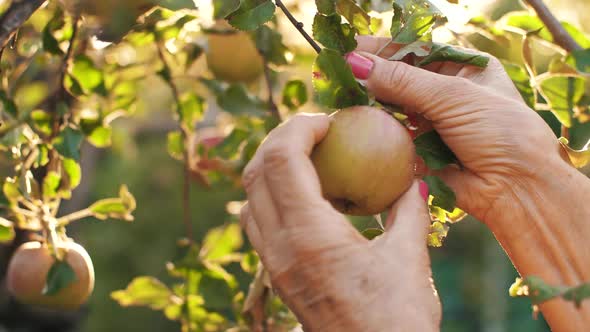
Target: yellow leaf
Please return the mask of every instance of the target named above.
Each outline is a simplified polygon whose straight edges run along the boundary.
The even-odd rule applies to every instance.
[[[582,168],[590,163],[590,142],[588,142],[582,150],[574,150],[569,146],[569,142],[566,138],[562,137],[559,140],[559,141],[567,154],[571,163],[577,168]]]

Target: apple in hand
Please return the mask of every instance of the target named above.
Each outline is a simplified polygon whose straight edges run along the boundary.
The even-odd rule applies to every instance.
[[[324,196],[336,209],[345,214],[366,216],[380,213],[388,209],[412,185],[416,157],[414,144],[406,128],[385,111],[373,107],[359,106],[341,110],[331,115],[332,121],[327,135],[313,150],[311,158],[319,177]]]

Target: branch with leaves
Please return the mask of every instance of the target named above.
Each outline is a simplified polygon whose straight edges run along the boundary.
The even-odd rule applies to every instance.
[[[0,48],[4,48],[8,43],[18,29],[29,19],[32,14],[44,4],[47,0],[14,0],[4,14],[0,18]]]
[[[543,0],[524,0],[528,5],[533,8],[537,15],[545,25],[552,35],[555,43],[567,51],[570,52],[583,49],[582,48],[565,29],[559,20],[555,17],[551,11],[546,5]]]

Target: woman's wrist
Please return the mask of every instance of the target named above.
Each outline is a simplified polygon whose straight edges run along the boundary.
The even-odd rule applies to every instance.
[[[590,180],[560,157],[551,157],[543,161],[543,165],[535,175],[533,179],[514,182],[511,187],[511,194],[497,202],[494,210],[489,212],[486,221],[522,276],[538,276],[550,285],[576,286],[585,282],[590,282],[590,225],[590,204],[586,201],[590,194]],[[560,300],[553,300],[540,307],[553,328],[566,326],[563,331],[574,331],[576,327],[581,330],[590,324],[590,305],[586,304],[578,311],[573,304]]]

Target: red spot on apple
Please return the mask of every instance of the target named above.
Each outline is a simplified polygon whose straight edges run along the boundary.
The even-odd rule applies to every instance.
[[[222,143],[225,138],[226,137],[218,136],[215,136],[211,137],[203,138],[200,143],[205,147],[210,149],[215,147]]]

